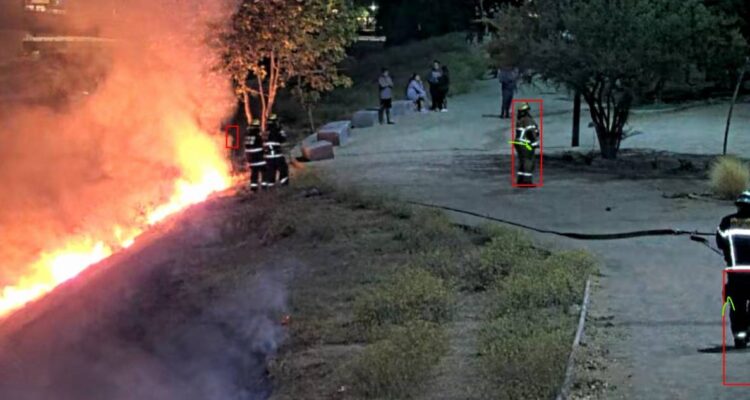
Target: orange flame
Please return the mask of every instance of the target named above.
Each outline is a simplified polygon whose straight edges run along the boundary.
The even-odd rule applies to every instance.
[[[226,189],[232,184],[227,163],[218,144],[192,124],[183,121],[170,126],[176,134],[175,154],[180,170],[180,177],[174,181],[172,194],[168,201],[146,212],[145,221],[126,227],[115,225],[112,229],[112,240],[97,239],[87,235],[71,238],[63,248],[43,252],[29,268],[30,273],[22,277],[13,285],[0,288],[0,317],[4,316],[51,291],[59,285],[75,277],[89,267],[103,260],[116,252],[132,245],[138,236],[149,227],[182,210],[189,206],[206,200],[212,193]]]

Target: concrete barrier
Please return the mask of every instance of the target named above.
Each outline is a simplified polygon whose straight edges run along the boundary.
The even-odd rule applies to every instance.
[[[399,100],[393,101],[392,114],[394,116],[403,116],[415,112],[415,107],[414,103],[409,100]]]
[[[301,149],[303,158],[309,161],[317,161],[329,159],[333,159],[334,157],[333,144],[327,141],[318,141],[314,143],[307,143],[303,142]]]
[[[353,128],[362,128],[371,127],[375,125],[378,121],[378,110],[361,110],[354,113],[351,123]]]
[[[349,139],[351,130],[352,123],[349,121],[335,121],[337,122],[332,122],[325,125],[319,129],[316,136],[317,140],[329,142],[336,146],[346,145]]]

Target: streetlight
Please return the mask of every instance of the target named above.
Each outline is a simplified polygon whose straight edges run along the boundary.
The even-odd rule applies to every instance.
[[[370,7],[370,9],[373,13],[377,11],[378,7],[378,5],[373,2],[370,6],[369,9]]]

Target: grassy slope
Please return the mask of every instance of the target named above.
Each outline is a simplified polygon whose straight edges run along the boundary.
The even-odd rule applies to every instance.
[[[349,88],[340,88],[325,96],[313,114],[317,125],[330,121],[349,118],[352,113],[360,109],[378,107],[377,79],[382,67],[388,67],[394,79],[395,88],[394,93],[396,99],[403,99],[409,79],[413,73],[419,73],[423,79],[430,68],[433,59],[438,59],[451,69],[451,95],[466,93],[470,90],[474,81],[486,73],[485,58],[480,49],[467,47],[462,34],[454,34],[383,49],[373,49],[357,59],[349,58],[342,64],[342,68],[355,84]],[[309,130],[306,115],[290,98],[280,99],[277,110],[282,117],[301,130]]]

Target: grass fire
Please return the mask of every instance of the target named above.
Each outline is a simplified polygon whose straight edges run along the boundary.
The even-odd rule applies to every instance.
[[[7,59],[2,65],[5,80],[26,76],[26,93],[8,93],[9,85],[3,85],[3,105],[0,109],[0,175],[5,183],[0,218],[3,239],[0,248],[0,317],[43,295],[116,251],[129,247],[142,232],[163,219],[232,185],[219,133],[221,121],[232,107],[232,94],[225,79],[211,71],[212,58],[204,40],[208,24],[221,21],[224,9],[220,2],[205,6],[197,2],[135,2],[125,6],[111,2],[82,1],[73,3],[66,12],[35,13],[50,20],[42,27],[31,24],[25,43],[64,43],[60,46],[34,47],[25,55]],[[96,36],[101,41],[81,41],[81,35]],[[5,25],[18,28],[17,21],[3,21]]]

